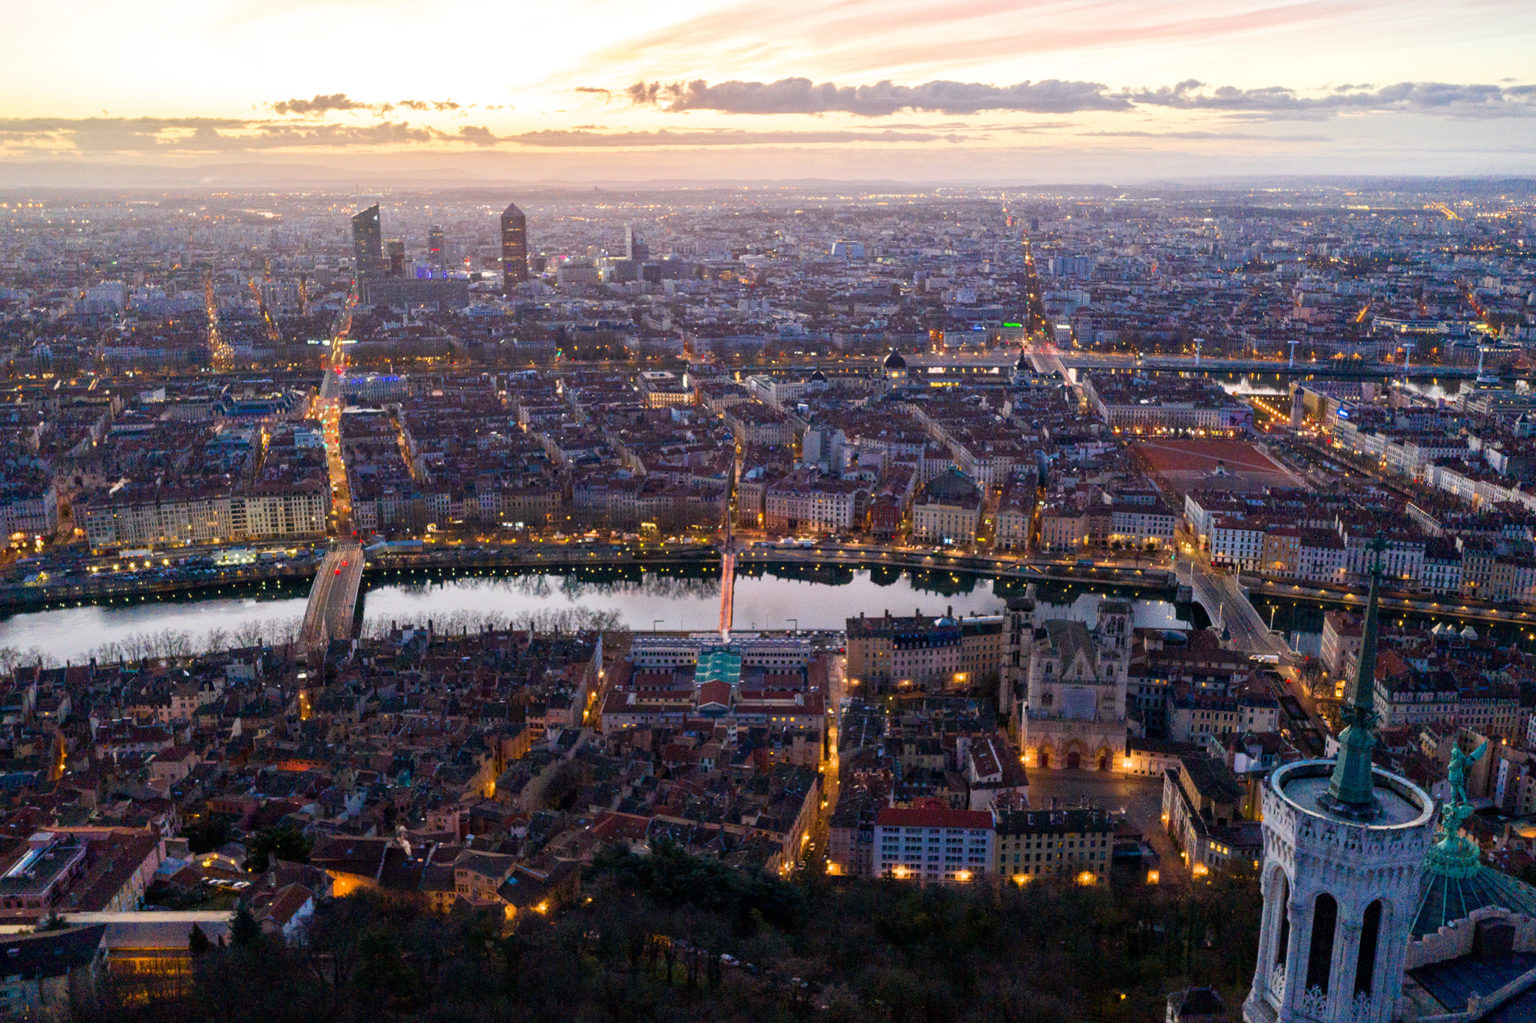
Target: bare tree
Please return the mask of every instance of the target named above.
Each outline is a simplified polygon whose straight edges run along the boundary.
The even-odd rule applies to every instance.
[[[234,635],[237,645],[248,648],[261,645],[265,635],[264,624],[260,621],[253,618],[244,622],[235,630]]]
[[[224,628],[216,627],[202,636],[201,648],[202,652],[211,654],[223,651],[230,645],[230,635]]]

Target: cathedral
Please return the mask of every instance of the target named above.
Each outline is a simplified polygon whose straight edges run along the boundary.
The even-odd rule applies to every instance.
[[[1017,732],[1028,768],[1080,768],[1104,771],[1117,771],[1128,740],[1127,689],[1133,630],[1131,604],[1119,599],[1101,599],[1093,627],[1076,620],[1043,618],[1030,597],[1008,602],[1004,686],[1005,711],[1016,716]]]
[[[1380,554],[1379,543],[1357,669],[1346,694],[1336,759],[1298,761],[1276,769],[1265,782],[1262,798],[1264,855],[1261,878],[1264,906],[1253,986],[1242,1008],[1245,1023],[1368,1023],[1536,1020],[1536,889],[1483,865],[1477,845],[1461,834],[1461,824],[1472,812],[1465,791],[1466,768],[1484,751],[1455,751],[1449,773],[1451,793],[1439,811],[1428,793],[1406,779],[1374,765],[1374,670],[1377,643]]]

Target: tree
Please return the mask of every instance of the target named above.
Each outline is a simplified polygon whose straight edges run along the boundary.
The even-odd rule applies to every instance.
[[[359,944],[360,959],[355,978],[356,985],[364,998],[383,998],[386,1005],[402,1009],[407,1008],[415,993],[415,977],[406,961],[400,944],[394,934],[380,930],[365,935]]]
[[[230,820],[224,815],[207,813],[199,815],[183,826],[179,834],[188,840],[188,850],[194,854],[200,854],[215,851],[229,840]]]
[[[200,959],[213,949],[213,944],[199,925],[194,924],[189,936],[189,949],[191,956],[195,959]]]
[[[247,856],[246,867],[253,872],[260,873],[267,871],[273,857],[289,862],[306,863],[313,843],[291,824],[285,823],[258,831],[247,843]]]
[[[231,944],[237,948],[249,948],[259,942],[263,936],[261,928],[246,902],[242,900],[232,914],[230,932]]]

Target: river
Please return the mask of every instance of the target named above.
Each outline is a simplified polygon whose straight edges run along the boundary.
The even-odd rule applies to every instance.
[[[719,622],[718,568],[584,568],[562,572],[398,573],[366,577],[360,612],[366,630],[431,619],[441,625],[491,620],[515,621],[580,609],[614,613],[621,624],[636,630],[710,630]],[[999,614],[1007,597],[1022,592],[1013,584],[966,573],[785,565],[739,570],[735,590],[735,626],[738,630],[843,628],[846,618],[864,614]],[[138,636],[176,636],[195,649],[204,647],[220,633],[230,641],[284,638],[304,614],[305,585],[167,600],[88,605],[23,613],[0,619],[0,648],[40,654],[56,663],[83,661],[94,655],[117,653]],[[1134,597],[1136,626],[1184,629],[1206,620],[1198,609],[1147,596]],[[1040,591],[1041,601],[1059,609],[1063,616],[1089,620],[1105,587],[1052,587]]]

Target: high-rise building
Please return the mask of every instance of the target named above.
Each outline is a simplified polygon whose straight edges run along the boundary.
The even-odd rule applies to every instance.
[[[502,251],[502,264],[504,279],[504,290],[509,291],[517,284],[529,280],[526,216],[514,203],[508,205],[502,214],[500,220]]]
[[[428,264],[436,269],[445,269],[447,260],[444,244],[445,240],[444,229],[439,225],[434,225],[429,229],[428,238]]]
[[[1404,778],[1373,765],[1375,709],[1374,693],[1381,541],[1373,574],[1357,669],[1339,715],[1344,723],[1336,760],[1303,760],[1279,767],[1265,781],[1262,794],[1264,860],[1260,877],[1264,901],[1257,966],[1242,1016],[1247,1023],[1293,1023],[1329,1021],[1384,1023],[1397,1018],[1412,924],[1421,913],[1421,879],[1435,828],[1435,802],[1425,791]]]
[[[649,259],[649,247],[637,233],[632,225],[626,225],[625,232],[625,259],[635,262],[644,263]]]
[[[405,246],[403,241],[396,239],[388,242],[388,271],[390,276],[398,277],[404,275],[405,269]]]
[[[381,272],[384,265],[382,249],[380,207],[376,204],[352,216],[351,220],[355,270],[359,277]]]

